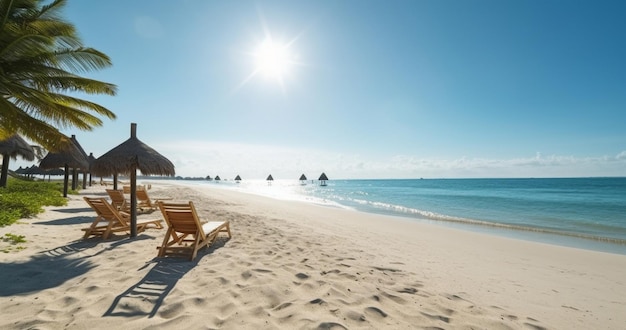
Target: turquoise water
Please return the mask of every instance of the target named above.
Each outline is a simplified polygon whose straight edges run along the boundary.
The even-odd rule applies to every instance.
[[[264,181],[223,182],[219,183],[211,182],[201,183],[215,185],[283,199],[295,199],[374,213],[401,216],[428,222],[555,244],[626,254],[626,178],[566,178],[542,179],[426,179],[396,180],[330,180],[326,186],[320,186],[315,180],[303,185],[298,181],[274,181],[270,185]]]

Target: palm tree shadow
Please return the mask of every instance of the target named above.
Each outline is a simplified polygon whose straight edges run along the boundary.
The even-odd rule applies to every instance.
[[[10,285],[0,285],[0,297],[31,293],[58,286],[71,279],[85,274],[96,266],[93,262],[88,259],[95,256],[124,244],[133,242],[137,239],[151,238],[146,236],[142,236],[131,240],[120,237],[109,246],[93,254],[75,258],[74,255],[89,249],[95,248],[102,243],[102,239],[92,239],[76,241],[70,244],[61,246],[39,253],[26,262],[4,263],[0,263],[0,274],[2,274],[4,283],[10,283]]]
[[[177,257],[157,257],[141,268],[148,267],[151,263],[155,266],[138,282],[116,297],[109,308],[102,316],[120,316],[124,317],[141,316],[147,316],[151,318],[155,316],[165,299],[173,289],[179,280],[188,272],[195,267],[204,256],[212,254],[215,250],[225,245],[229,238],[218,238],[211,246],[200,250],[194,260],[190,262],[187,258]]]

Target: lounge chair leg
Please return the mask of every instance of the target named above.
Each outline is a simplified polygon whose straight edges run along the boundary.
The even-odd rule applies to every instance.
[[[163,243],[159,249],[158,257],[164,257],[166,252],[167,246],[167,245],[169,238],[172,233],[172,229],[170,228],[169,227],[164,237]]]

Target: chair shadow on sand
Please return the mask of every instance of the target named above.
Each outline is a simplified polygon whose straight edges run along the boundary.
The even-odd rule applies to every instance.
[[[3,274],[3,281],[12,285],[0,285],[0,297],[31,293],[58,286],[71,279],[85,274],[97,266],[89,259],[104,252],[114,249],[124,244],[134,242],[139,239],[153,239],[148,236],[141,236],[132,240],[122,237],[108,241],[113,241],[109,246],[87,256],[76,258],[72,256],[102,244],[102,240],[98,239],[79,240],[72,243],[39,253],[26,262],[0,263],[0,274]]]
[[[203,257],[211,254],[217,249],[223,247],[230,238],[220,237],[215,240],[211,246],[204,248],[199,251],[197,256],[193,261],[189,261],[188,258],[175,256],[167,257],[156,257],[142,268],[148,267],[151,263],[155,266],[138,282],[116,297],[109,308],[102,316],[119,316],[124,317],[143,316],[154,317],[163,303],[165,299],[173,289],[179,280],[188,272],[196,266]]]

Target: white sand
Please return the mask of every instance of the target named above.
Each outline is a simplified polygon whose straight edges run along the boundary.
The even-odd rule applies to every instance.
[[[288,201],[282,201],[216,188],[192,188],[156,182],[150,192],[152,197],[172,197],[180,201],[193,200],[202,218],[230,220],[233,236],[230,240],[220,239],[211,247],[202,250],[193,262],[178,258],[156,258],[157,249],[166,231],[150,229],[132,240],[120,234],[106,241],[95,238],[83,240],[81,230],[93,220],[94,214],[82,199],[82,195],[105,196],[104,187],[93,186],[78,196],[71,196],[68,207],[50,207],[40,216],[0,229],[0,235],[7,233],[26,236],[25,249],[0,254],[0,329],[98,329],[102,328],[259,329],[626,329],[626,256],[549,245],[468,232],[396,218]],[[160,212],[156,212],[139,218],[161,218]],[[0,241],[0,249],[6,249],[8,243]]]

